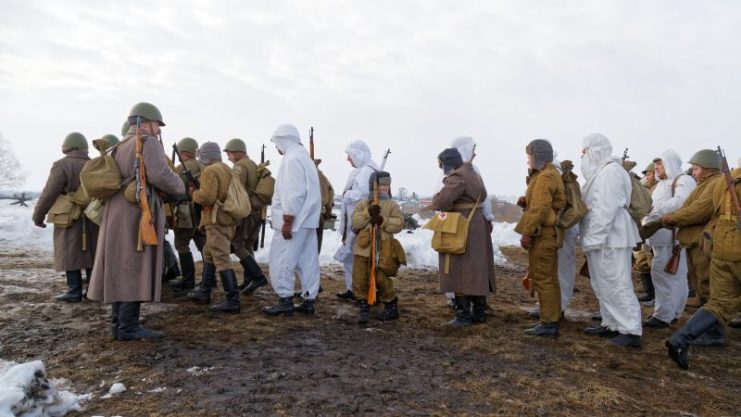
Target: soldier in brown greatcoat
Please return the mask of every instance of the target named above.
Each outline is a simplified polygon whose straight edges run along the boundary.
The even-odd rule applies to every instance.
[[[438,156],[441,167],[446,175],[443,181],[443,187],[434,197],[431,205],[435,210],[460,212],[464,216],[468,216],[471,210],[475,210],[469,228],[465,253],[458,255],[439,254],[440,270],[440,288],[442,292],[453,292],[455,296],[456,311],[454,319],[447,324],[456,327],[461,327],[485,321],[486,296],[495,292],[494,256],[492,243],[489,232],[489,224],[481,209],[481,204],[487,192],[482,179],[470,163],[464,163],[459,150],[449,147]]]
[[[56,297],[56,300],[66,302],[80,302],[82,298],[82,269],[86,270],[87,279],[90,280],[98,233],[98,226],[86,218],[83,212],[79,219],[74,221],[69,227],[54,226],[54,262],[56,271],[65,271],[68,289],[66,293]],[[46,228],[44,221],[47,214],[58,198],[63,195],[74,195],[80,186],[79,174],[84,164],[89,160],[88,153],[88,145],[85,137],[81,133],[73,132],[66,136],[61,149],[66,156],[53,164],[46,184],[36,204],[33,215],[33,220],[36,226]]]
[[[106,303],[112,303],[112,327],[113,337],[121,340],[162,339],[163,333],[143,328],[139,320],[141,302],[158,302],[160,298],[163,261],[163,245],[165,222],[165,215],[161,199],[156,195],[159,191],[169,194],[184,194],[185,188],[179,177],[170,169],[162,146],[157,138],[164,123],[160,111],[150,103],[138,103],[132,109],[129,115],[130,128],[123,140],[112,155],[124,179],[135,178],[137,121],[140,125],[142,140],[142,157],[149,187],[153,188],[149,202],[153,210],[152,216],[157,238],[157,246],[143,246],[143,250],[138,250],[140,209],[139,205],[126,199],[124,187],[106,201],[100,226],[100,233],[88,298]]]

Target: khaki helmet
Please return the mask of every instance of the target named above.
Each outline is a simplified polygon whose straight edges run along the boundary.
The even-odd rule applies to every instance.
[[[186,151],[195,154],[198,149],[198,143],[194,138],[186,137],[182,139],[177,143],[178,148],[180,152]]]
[[[111,147],[119,143],[119,140],[115,135],[111,134],[107,134],[103,136],[102,139],[105,139],[108,143],[109,147]]]
[[[230,151],[231,152],[241,152],[246,153],[246,146],[243,140],[236,138],[229,140],[224,148],[224,152]]]
[[[651,162],[642,172],[643,175],[646,175],[647,172],[655,172],[655,167],[653,162]]]
[[[150,121],[157,121],[160,126],[165,126],[162,115],[157,107],[149,103],[141,102],[134,105],[131,110],[129,114],[129,118],[139,116]]]
[[[124,121],[124,122],[121,129],[121,133],[122,137],[125,137],[127,134],[131,126],[128,120],[128,119]]]
[[[721,169],[721,162],[720,155],[716,151],[709,149],[702,149],[693,155],[689,162],[690,164],[697,165],[703,168],[710,169]]]
[[[66,136],[63,142],[62,147],[62,152],[68,152],[74,149],[88,150],[88,144],[85,136],[78,132],[72,132]]]

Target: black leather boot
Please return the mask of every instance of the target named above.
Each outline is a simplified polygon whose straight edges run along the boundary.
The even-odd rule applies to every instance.
[[[476,324],[485,323],[486,319],[486,296],[473,296],[472,299],[472,322]]]
[[[359,308],[359,315],[358,324],[359,324],[363,325],[369,323],[370,308],[369,306],[365,300],[360,300],[359,302],[358,300]]]
[[[294,306],[294,311],[304,314],[311,315],[315,313],[315,300],[305,299],[304,299],[302,303]]]
[[[461,296],[455,295],[456,306],[456,310],[454,319],[444,324],[453,328],[460,328],[469,326],[473,324],[471,313],[471,302],[470,297],[466,296]]]
[[[279,302],[271,307],[266,307],[262,309],[263,313],[271,316],[275,316],[283,314],[288,315],[293,315],[294,311],[293,297],[286,297],[284,298],[279,298]]]
[[[119,309],[121,303],[117,302],[111,303],[111,320],[112,340],[119,340],[118,332],[119,330]]]
[[[71,303],[81,302],[82,298],[82,270],[77,270],[75,271],[67,271],[65,272],[68,289],[66,293],[56,297],[55,298],[56,301]]]
[[[226,300],[222,303],[210,307],[210,311],[230,313],[240,313],[240,306],[239,293],[237,287],[237,280],[235,272],[233,269],[229,269],[218,272],[221,278],[222,285],[226,294]]]
[[[267,285],[268,281],[261,269],[253,257],[245,258],[245,264],[242,265],[245,267],[245,273],[250,275],[251,278],[249,283],[239,291],[243,294],[250,294],[259,288],[263,286]],[[245,275],[245,284],[248,277]]]
[[[250,269],[249,262],[250,256],[246,256],[248,257],[241,258],[239,262],[243,269],[243,283],[238,286],[238,290],[241,292],[249,285],[253,278],[253,277],[250,273]]]
[[[162,279],[164,282],[168,282],[176,278],[182,274],[178,265],[178,258],[175,254],[175,252],[170,244],[167,240],[163,240],[163,252],[164,250],[163,259],[163,274]]]
[[[628,334],[619,334],[612,338],[608,339],[608,343],[619,346],[626,347],[641,347],[641,336]]]
[[[121,302],[119,308],[119,320],[118,337],[120,341],[137,340],[142,340],[157,341],[162,339],[164,335],[160,332],[147,329],[141,326],[139,319],[140,309],[140,302]]]
[[[609,328],[599,325],[600,326],[587,327],[583,332],[588,335],[613,338],[619,334],[619,332],[611,330]]]
[[[690,341],[690,345],[695,346],[709,347],[710,346],[723,346],[725,343],[725,332],[724,327],[720,323],[716,322],[717,323],[703,333],[701,336],[694,340]]]
[[[377,314],[376,316],[379,321],[385,321],[394,320],[399,318],[398,305],[398,298],[394,298],[391,302],[384,303],[385,307],[384,310]]]
[[[92,275],[92,268],[88,268],[90,269],[85,269],[85,278],[83,281],[83,286],[81,296],[82,298],[86,298],[89,285],[91,281]]]
[[[651,328],[660,329],[665,328],[669,326],[669,323],[667,323],[657,318],[652,315],[642,323],[644,328]]]
[[[195,266],[192,253],[180,253],[178,254],[180,262],[182,274],[180,278],[172,280],[168,282],[169,286],[174,290],[181,291],[192,289],[195,287]]]
[[[216,269],[214,264],[204,262],[203,267],[203,273],[201,281],[198,288],[194,291],[187,294],[189,298],[197,302],[206,304],[210,302],[210,294],[215,281],[215,277]]]
[[[703,308],[700,308],[688,321],[688,322],[664,342],[667,348],[669,357],[677,363],[680,368],[685,369],[689,369],[688,355],[690,343],[718,323],[715,316]]]
[[[649,302],[655,299],[655,291],[652,279],[650,272],[640,272],[639,276],[645,293],[640,294],[637,298],[639,302]]]
[[[352,290],[348,290],[346,291],[341,293],[337,293],[336,296],[337,298],[349,300],[353,301],[356,300],[355,296]]]
[[[524,331],[525,334],[533,336],[548,337],[557,337],[559,332],[559,326],[558,322],[548,323],[544,323],[542,322],[537,325]]]

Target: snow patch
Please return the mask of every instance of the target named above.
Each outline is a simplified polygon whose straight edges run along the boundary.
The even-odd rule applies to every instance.
[[[19,416],[23,417],[42,416],[55,417],[62,416],[71,411],[82,411],[84,403],[92,399],[92,394],[78,395],[64,389],[69,387],[69,381],[62,379],[47,379],[44,363],[38,360],[20,364],[0,359],[0,417],[10,417]]]
[[[104,395],[100,398],[107,399],[112,398],[113,395],[116,395],[126,391],[126,388],[124,384],[120,383],[114,383],[109,390],[107,394]]]
[[[204,367],[194,366],[190,368],[185,371],[194,376],[199,376],[203,375],[207,373],[211,370],[215,368],[216,367]]]

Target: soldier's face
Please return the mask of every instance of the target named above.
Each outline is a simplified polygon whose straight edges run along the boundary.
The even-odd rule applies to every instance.
[[[347,160],[353,168],[357,168],[357,167],[352,159],[348,153]]]
[[[651,182],[655,181],[655,173],[652,171],[647,171],[645,175],[645,179],[649,182]]]
[[[390,185],[378,185],[378,190],[379,194],[388,194],[390,189]]]
[[[692,176],[696,181],[700,181],[704,173],[704,169],[700,166],[693,164],[691,166],[692,172]]]
[[[237,162],[238,158],[237,160],[235,153],[236,152],[226,151],[227,156],[229,161],[233,163]]]
[[[662,161],[655,161],[654,164],[655,171],[655,175],[660,179],[667,179],[664,167]]]
[[[534,163],[534,155],[532,154],[527,154],[527,159],[528,167],[529,169],[533,169]]]

